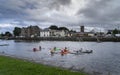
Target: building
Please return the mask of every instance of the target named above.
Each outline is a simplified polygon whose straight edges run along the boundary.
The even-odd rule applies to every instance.
[[[48,28],[45,29],[40,31],[40,37],[50,37],[50,32]]]
[[[120,34],[115,34],[116,37],[120,37]]]
[[[95,35],[95,33],[91,32],[77,32],[73,34],[73,36],[78,37],[94,37]]]
[[[40,37],[63,37],[67,36],[67,34],[65,30],[52,30],[47,28],[45,29],[40,31]]]
[[[40,28],[37,26],[29,26],[28,29],[28,33],[29,35],[27,36],[34,37],[40,36]]]
[[[50,36],[53,37],[64,37],[68,35],[68,31],[64,30],[50,30]]]
[[[100,37],[105,37],[107,35],[103,32],[97,32],[96,31],[95,36]]]
[[[95,33],[93,32],[87,32],[88,37],[94,37],[95,35]]]
[[[66,32],[63,30],[57,30],[54,34],[56,35],[54,36],[61,37],[65,37],[66,36]]]
[[[21,32],[20,37],[27,37],[28,36],[27,32],[28,32],[27,28],[23,28],[25,27],[21,28]]]
[[[21,35],[20,33],[21,37],[36,37],[40,36],[40,28],[37,26],[30,26],[26,28],[23,27],[21,30]]]
[[[84,32],[84,26],[81,26],[80,29],[81,32]]]

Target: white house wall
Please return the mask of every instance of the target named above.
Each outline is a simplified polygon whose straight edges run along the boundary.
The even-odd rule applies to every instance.
[[[59,36],[64,37],[65,36],[65,32],[63,31],[58,31],[54,32],[55,36]]]
[[[48,32],[40,32],[40,37],[49,37],[50,35],[50,33]]]

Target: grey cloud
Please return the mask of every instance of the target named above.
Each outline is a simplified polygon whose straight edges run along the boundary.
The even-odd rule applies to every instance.
[[[20,7],[26,5],[22,2],[18,0],[17,1],[13,0],[7,0],[9,1],[4,1],[0,2],[0,9],[1,17],[0,15],[1,19],[16,19],[21,18],[25,15],[27,15],[23,12],[25,11]]]
[[[90,0],[86,7],[81,10],[78,11],[77,15],[82,14],[83,14],[86,19],[90,19],[90,22],[99,23],[109,23],[112,22],[110,23],[117,21],[119,21],[120,19],[120,15],[119,17],[120,9],[119,11],[120,5],[118,4],[116,4],[120,2],[119,0]]]
[[[43,15],[47,12],[50,12],[51,10],[55,10],[60,8],[61,5],[64,5],[62,6],[70,4],[71,0],[9,0],[7,1],[3,0],[1,1],[0,2],[0,13],[1,13],[0,15],[1,19],[9,19],[22,20],[20,19],[25,20],[30,20],[30,19],[32,20],[36,19],[34,20],[39,20],[33,15],[38,15],[39,18],[40,16],[39,21],[43,21],[45,18],[45,17],[41,15]],[[31,18],[32,16],[32,19]]]
[[[64,5],[67,5],[71,3],[71,0],[56,0],[56,4],[57,3]]]
[[[0,16],[1,20],[13,20],[9,23],[11,24],[24,25],[22,26],[33,24],[37,24],[42,26],[42,24],[45,25],[52,24],[56,24],[70,26],[74,25],[77,26],[81,25],[86,24],[86,26],[90,24],[103,24],[116,23],[120,23],[120,14],[119,16],[120,10],[119,11],[120,6],[119,4],[120,2],[119,0],[84,0],[88,2],[87,3],[82,9],[80,7],[80,10],[75,12],[78,14],[70,16],[68,15],[67,15],[69,12],[64,11],[64,8],[68,9],[68,11],[72,12],[69,7],[72,3],[72,0],[6,0],[0,0]],[[63,8],[62,12],[61,10],[61,5]],[[66,12],[67,14],[65,14]]]
[[[63,6],[71,4],[71,0],[52,0],[54,1],[50,4],[50,8],[56,8],[58,11],[59,9],[62,4]]]

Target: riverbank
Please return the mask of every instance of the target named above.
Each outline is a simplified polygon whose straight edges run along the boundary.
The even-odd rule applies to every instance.
[[[88,74],[77,72],[72,72],[68,70],[56,68],[56,67],[47,66],[40,64],[24,60],[15,58],[7,57],[9,56],[5,56],[1,55],[3,56],[0,55],[0,75],[86,75]]]
[[[29,40],[27,41],[31,40],[42,41],[83,41],[81,42],[86,41],[93,42],[91,41],[96,42],[120,42],[120,37],[43,37],[29,38],[22,38],[18,37],[20,38],[6,38],[9,40]],[[7,39],[5,38],[0,38],[1,39]]]

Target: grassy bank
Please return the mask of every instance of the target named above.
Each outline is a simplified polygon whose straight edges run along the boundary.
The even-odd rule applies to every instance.
[[[23,60],[13,58],[2,56],[0,56],[0,75],[87,75],[87,74],[76,72],[72,72],[67,70],[63,70],[58,68],[47,66],[35,63]]]

